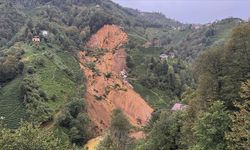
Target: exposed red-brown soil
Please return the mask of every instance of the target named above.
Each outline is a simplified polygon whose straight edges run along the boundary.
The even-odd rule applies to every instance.
[[[126,52],[123,46],[127,41],[127,34],[121,30],[118,26],[112,25],[105,25],[94,35],[90,39],[87,44],[87,47],[92,50],[98,49],[106,52],[100,56],[96,56],[90,55],[85,51],[79,52],[79,58],[81,67],[84,71],[85,75],[87,79],[87,92],[86,94],[87,112],[89,116],[95,125],[97,133],[102,133],[109,125],[111,118],[111,113],[113,109],[118,108],[122,109],[124,113],[128,118],[131,124],[136,126],[140,126],[145,124],[148,120],[153,110],[143,99],[139,94],[135,92],[128,82],[121,76],[121,72],[126,68]],[[86,66],[86,63],[95,63],[95,69],[99,70],[99,74],[94,71]],[[111,77],[104,76],[108,73],[112,73]]]

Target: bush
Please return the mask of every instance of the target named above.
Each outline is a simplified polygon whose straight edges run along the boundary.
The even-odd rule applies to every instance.
[[[107,78],[111,78],[112,74],[111,72],[106,72],[108,73],[104,73],[104,76]]]
[[[57,99],[57,95],[53,94],[50,99],[53,101],[56,101]]]
[[[43,98],[43,99],[47,101],[48,99],[47,93],[44,91],[40,89],[37,91],[39,92],[39,96]]]
[[[37,123],[43,123],[51,120],[52,118],[52,111],[48,105],[45,102],[43,102],[48,100],[47,95],[44,91],[42,91],[37,83],[32,76],[27,77],[29,78],[24,78],[20,88],[21,88],[21,96],[23,100],[23,103],[27,109],[28,116],[30,121]]]
[[[99,101],[103,99],[103,97],[102,96],[94,95],[97,101],[98,100]]]
[[[34,67],[33,66],[29,66],[27,69],[27,73],[30,74],[34,74],[36,71]]]
[[[95,63],[93,62],[87,62],[86,64],[85,62],[85,67],[90,68],[88,69],[94,70],[95,68]]]
[[[19,62],[18,65],[18,70],[19,74],[22,74],[23,72],[24,67],[24,63],[23,62]]]
[[[112,113],[112,117],[111,124],[109,129],[109,133],[99,145],[98,150],[104,150],[108,149],[115,150],[123,150],[128,149],[128,145],[130,145],[132,144],[131,139],[129,136],[129,131],[131,127],[131,126],[128,120],[121,110],[119,109],[114,109]]]
[[[86,142],[89,138],[90,133],[88,132],[89,124],[90,121],[86,114],[83,113],[84,108],[84,104],[82,99],[73,98],[65,107],[64,109],[58,118],[57,122],[59,126],[63,127],[66,131],[69,137],[71,142],[77,144],[77,145],[81,145]]]
[[[39,57],[38,57],[35,62],[36,65],[41,66],[43,67],[45,64],[45,60],[43,58]]]
[[[2,62],[0,62],[0,82],[6,82],[11,80],[15,78],[16,77],[18,72],[17,67],[17,62],[15,58],[16,57],[10,56],[5,57],[7,58],[3,58]]]
[[[94,71],[95,75],[100,75],[100,70],[96,68],[96,66],[94,62],[87,62],[89,63],[85,63],[85,67],[86,67],[92,70],[93,73]]]
[[[22,123],[20,127],[14,131],[10,129],[6,128],[3,128],[0,124],[0,145],[1,149],[6,150],[22,150],[27,149],[34,150],[39,148],[39,150],[71,150],[70,146],[68,142],[62,141],[56,137],[56,136],[52,131],[46,130],[41,129],[40,126],[29,123]]]

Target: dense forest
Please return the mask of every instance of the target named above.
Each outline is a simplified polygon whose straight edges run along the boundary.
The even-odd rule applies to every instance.
[[[250,43],[250,23],[238,18],[228,18],[211,23],[202,25],[184,24],[175,20],[167,18],[162,13],[149,13],[123,7],[109,0],[0,0],[0,150],[7,150],[15,149],[20,150],[88,149],[85,145],[89,140],[98,136],[103,136],[96,148],[102,150],[173,150],[178,149],[201,150],[247,150],[250,146]],[[118,108],[112,111],[110,123],[102,135],[98,133],[92,119],[88,114],[86,100],[87,77],[84,73],[78,55],[79,51],[98,58],[108,50],[87,47],[88,40],[104,26],[113,24],[119,26],[128,36],[128,42],[123,46],[126,52],[126,67],[127,77],[126,81],[149,105],[154,110],[145,126],[133,126],[123,110]],[[114,75],[109,72],[102,75],[96,68],[97,62],[84,64],[96,72],[96,76],[104,76],[106,81]],[[143,138],[136,138],[130,135],[135,132],[143,132]],[[181,104],[184,108],[175,111],[171,109],[174,104]],[[96,97],[96,106],[103,101],[101,97]],[[125,91],[118,84],[113,87]],[[39,36],[39,43],[33,40]],[[141,123],[141,120],[137,118],[137,122]]]

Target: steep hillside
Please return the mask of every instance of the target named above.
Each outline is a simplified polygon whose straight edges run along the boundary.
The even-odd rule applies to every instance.
[[[122,109],[127,116],[131,123],[136,126],[140,126],[145,124],[148,120],[153,109],[141,98],[141,96],[134,91],[133,88],[128,82],[126,78],[126,54],[125,50],[122,46],[127,42],[127,34],[121,30],[118,26],[112,25],[106,25],[99,30],[96,34],[91,37],[87,44],[88,51],[79,52],[79,59],[81,62],[81,66],[84,70],[87,81],[87,91],[86,95],[87,107],[87,111],[91,119],[96,125],[97,131],[101,132],[109,126],[110,121],[111,113],[113,109],[118,108]]]

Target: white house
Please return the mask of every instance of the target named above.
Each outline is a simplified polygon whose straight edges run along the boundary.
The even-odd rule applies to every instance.
[[[46,37],[48,36],[48,31],[44,30],[43,29],[42,34],[45,38]]]

